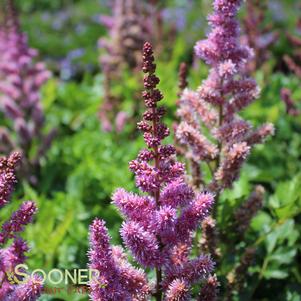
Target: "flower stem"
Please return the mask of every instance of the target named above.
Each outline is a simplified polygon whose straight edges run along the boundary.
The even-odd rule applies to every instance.
[[[156,268],[156,290],[155,297],[157,301],[161,301],[162,299],[162,290],[161,286],[162,278],[162,271],[160,268]],[[153,146],[155,166],[156,170],[159,170],[160,166],[158,148],[157,146]],[[153,111],[153,117],[154,115],[153,124],[153,136],[157,138],[157,129],[156,112],[157,108],[155,106],[152,111]],[[155,196],[155,202],[158,208],[160,205],[160,187],[155,193],[154,198]],[[159,242],[160,249],[162,249],[162,245],[160,237],[157,237]]]
[[[157,268],[156,269],[156,291],[155,295],[156,301],[161,301],[162,299],[162,292],[161,285],[162,277],[162,273],[161,269]]]

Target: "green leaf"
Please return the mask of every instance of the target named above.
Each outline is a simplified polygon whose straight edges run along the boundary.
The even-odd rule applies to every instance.
[[[280,265],[283,264],[288,264],[292,262],[297,252],[297,250],[296,249],[280,248],[276,250],[277,251],[270,256],[269,257],[269,261],[276,261],[276,263]]]
[[[73,220],[74,214],[74,212],[71,208],[69,211],[62,222],[60,223],[52,233],[49,238],[47,245],[48,250],[47,254],[48,253],[52,254],[55,253],[60,244],[64,238]]]
[[[284,279],[288,277],[288,273],[286,271],[276,270],[266,270],[263,274],[263,276],[267,279]]]
[[[263,229],[263,228],[267,228],[272,223],[272,219],[268,213],[261,211],[252,219],[251,224],[251,228],[255,230],[255,231],[259,231]]]
[[[267,235],[266,239],[265,243],[266,241],[267,252],[270,254],[274,249],[276,245],[278,237],[278,233],[275,231],[273,232],[268,235]]]

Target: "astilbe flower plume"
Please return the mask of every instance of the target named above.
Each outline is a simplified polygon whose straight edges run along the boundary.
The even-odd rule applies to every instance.
[[[29,48],[26,35],[21,31],[17,13],[14,4],[14,0],[6,0],[5,21],[1,26],[0,31],[1,46],[0,47],[0,108],[10,122],[7,128],[0,128],[0,139],[1,151],[8,153],[17,148],[22,150],[24,154],[23,171],[28,175],[32,175],[32,169],[38,168],[40,159],[48,148],[52,139],[54,132],[44,135],[42,131],[44,124],[44,115],[40,99],[40,90],[42,86],[50,77],[50,73],[42,62],[35,63],[34,58],[38,55],[35,49]],[[37,151],[34,156],[30,155],[32,148],[38,142]]]
[[[241,1],[214,0],[214,13],[207,18],[212,28],[206,40],[199,41],[195,46],[196,55],[205,61],[211,68],[208,77],[196,91],[184,90],[180,101],[178,113],[182,121],[179,126],[176,133],[178,138],[184,145],[188,145],[191,155],[199,161],[207,164],[212,172],[213,177],[209,186],[211,190],[218,192],[225,188],[231,188],[234,181],[238,178],[240,169],[255,144],[263,142],[274,130],[272,124],[265,124],[257,129],[253,129],[251,124],[241,118],[238,114],[256,99],[259,95],[259,88],[254,80],[246,76],[244,72],[248,62],[252,57],[252,51],[247,47],[239,44],[239,26],[236,17]]]
[[[138,123],[138,127],[144,134],[144,138],[147,148],[142,150],[138,155],[137,159],[130,162],[130,170],[135,174],[136,184],[142,193],[138,194],[132,193],[120,188],[115,191],[112,198],[114,203],[125,218],[120,231],[124,244],[131,253],[134,259],[142,268],[155,270],[156,278],[155,283],[147,279],[146,273],[131,266],[127,260],[127,256],[120,247],[110,247],[107,229],[103,221],[96,219],[90,227],[90,249],[89,253],[90,267],[99,271],[101,276],[91,281],[91,300],[148,300],[152,296],[159,300],[190,300],[192,293],[191,286],[207,279],[215,266],[209,255],[200,255],[191,259],[192,236],[204,218],[208,216],[215,200],[210,192],[196,193],[184,182],[184,165],[176,161],[174,145],[165,145],[161,142],[170,134],[167,126],[161,121],[165,110],[157,104],[164,97],[157,88],[160,79],[154,74],[156,69],[151,43],[145,42],[143,49],[143,57],[144,87],[143,97],[147,108],[142,121]],[[105,283],[102,287],[98,286],[100,282]]]
[[[235,228],[238,233],[242,235],[243,235],[248,228],[252,218],[256,215],[263,205],[263,199],[265,191],[262,185],[257,185],[254,190],[250,196],[237,210],[234,214],[235,220]]]
[[[181,122],[176,130],[176,135],[181,144],[188,148],[186,155],[187,161],[191,161],[191,157],[199,165],[201,172],[197,175],[207,175],[197,181],[199,184],[196,190],[203,189],[210,191],[216,194],[213,216],[203,222],[203,233],[199,245],[210,251],[214,258],[220,257],[216,261],[220,264],[225,259],[218,246],[222,240],[218,230],[223,230],[223,239],[230,239],[231,231],[224,229],[215,229],[218,227],[216,219],[218,213],[217,204],[220,196],[224,189],[230,189],[239,177],[241,169],[255,144],[263,143],[267,137],[274,133],[274,128],[272,124],[268,123],[254,129],[250,122],[244,119],[238,114],[258,98],[260,92],[255,80],[248,76],[248,64],[253,58],[254,52],[247,46],[241,44],[239,23],[236,19],[242,0],[213,0],[214,11],[208,18],[211,29],[206,39],[196,43],[195,48],[196,55],[207,63],[210,67],[208,78],[204,80],[200,87],[196,91],[186,88],[181,95],[178,112]],[[260,208],[259,201],[260,197],[253,195],[247,203],[237,211],[236,218],[242,224],[236,225],[242,229],[246,229],[251,220]],[[195,168],[191,163],[190,174],[194,174],[193,169]],[[249,205],[252,210],[247,210]]]
[[[112,131],[115,126],[115,130],[121,132],[128,118],[123,118],[121,123],[118,124],[118,118],[120,113],[124,117],[128,117],[125,112],[121,111],[122,99],[120,95],[116,95],[112,90],[113,83],[121,80],[122,73],[125,69],[129,69],[134,74],[141,66],[141,57],[140,52],[144,42],[149,39],[151,35],[150,30],[146,20],[149,16],[147,15],[145,3],[137,0],[114,0],[112,6],[113,16],[101,16],[101,22],[108,28],[109,34],[109,38],[101,38],[99,41],[99,47],[103,50],[100,57],[100,62],[104,77],[104,98],[99,113],[100,120],[104,131]]]
[[[243,19],[243,29],[245,34],[242,38],[242,41],[246,43],[254,52],[253,59],[249,61],[247,68],[249,72],[253,72],[262,67],[265,62],[270,58],[270,48],[277,40],[279,36],[278,32],[273,31],[273,24],[270,23],[266,24],[266,13],[268,9],[268,0],[251,0],[246,2],[246,13]]]
[[[16,265],[25,263],[26,259],[26,254],[29,250],[27,243],[18,236],[23,231],[25,226],[31,222],[33,217],[37,210],[35,203],[31,201],[27,201],[22,204],[17,211],[14,212],[9,219],[2,224],[0,232],[0,299],[4,301],[14,300],[27,301],[36,301],[41,294],[42,289],[41,280],[34,278],[30,278],[25,283],[19,284],[13,283],[9,277],[9,275],[13,272]],[[8,204],[10,200],[11,194],[16,183],[15,170],[21,159],[21,155],[15,152],[8,157],[0,157],[0,208]],[[8,243],[12,240],[11,244]]]

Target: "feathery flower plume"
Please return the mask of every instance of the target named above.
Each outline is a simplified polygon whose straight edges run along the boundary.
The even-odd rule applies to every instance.
[[[36,213],[37,209],[35,203],[30,201],[27,201],[22,204],[18,210],[13,213],[9,220],[2,225],[2,228],[0,234],[0,243],[3,244],[10,238],[14,238],[17,233],[24,231],[24,226],[25,226],[32,221],[33,215]]]
[[[266,137],[273,133],[273,126],[269,124],[254,130],[250,124],[239,117],[238,113],[245,108],[258,97],[259,89],[255,81],[246,75],[247,63],[251,60],[253,55],[251,49],[239,44],[239,25],[235,17],[242,1],[235,1],[213,0],[214,12],[207,18],[212,29],[207,38],[196,43],[195,48],[196,55],[207,63],[211,67],[208,78],[201,85],[196,92],[186,89],[182,94],[179,106],[178,114],[182,121],[177,129],[176,134],[179,141],[188,146],[194,158],[198,158],[199,164],[203,161],[212,172],[213,176],[209,188],[217,193],[226,188],[231,188],[234,181],[238,178],[241,167],[251,150],[252,144],[262,143]]]
[[[42,131],[44,124],[44,116],[40,98],[40,90],[42,86],[50,77],[50,73],[46,68],[44,64],[40,62],[34,64],[34,60],[37,55],[37,50],[29,48],[26,35],[21,32],[18,17],[13,0],[6,0],[5,23],[0,30],[0,39],[6,47],[0,47],[0,109],[5,115],[10,122],[7,131],[11,135],[2,137],[0,144],[4,144],[8,138],[11,147],[8,151],[12,151],[15,145],[24,152],[24,159],[22,169],[26,176],[31,177],[33,181],[38,180],[32,178],[32,169],[39,167],[39,160],[44,154],[46,150],[43,146],[53,134],[52,132],[45,136]],[[33,146],[38,142],[38,150],[33,158],[31,152]],[[17,135],[16,142],[12,137],[14,131]]]
[[[239,177],[241,169],[243,165],[255,144],[263,143],[274,131],[273,125],[269,123],[264,124],[254,129],[251,124],[241,117],[240,113],[258,98],[260,90],[255,80],[249,77],[249,64],[254,58],[254,51],[247,46],[241,44],[239,24],[237,20],[237,14],[241,4],[242,0],[213,0],[213,13],[208,16],[208,20],[211,30],[208,34],[206,39],[197,42],[194,49],[197,56],[210,66],[209,75],[195,92],[188,88],[183,91],[179,102],[178,115],[181,121],[176,130],[176,137],[188,150],[185,155],[187,160],[193,159],[200,169],[199,173],[204,175],[202,180],[192,181],[199,184],[194,189],[215,192],[215,207],[211,217],[203,220],[201,241],[197,243],[206,251],[209,252],[219,264],[226,258],[218,252],[227,250],[227,245],[220,249],[216,248],[221,242],[216,218],[218,213],[218,200],[224,189],[232,188],[234,183]],[[240,214],[244,213],[249,219],[244,221],[248,225],[251,219],[257,213],[259,196],[255,194],[247,201],[243,208],[252,207],[253,212],[248,214],[241,209]],[[194,169],[191,163],[190,174],[195,176]],[[223,239],[228,240],[229,233],[225,233]],[[182,231],[177,231],[179,237]]]
[[[272,31],[272,24],[265,24],[266,15],[265,14],[268,8],[268,0],[252,0],[250,1],[246,1],[246,13],[243,19],[243,29],[245,34],[242,38],[242,42],[246,43],[254,52],[253,59],[249,63],[247,68],[249,72],[254,72],[259,68],[269,59],[270,55],[269,47],[276,42],[279,36],[278,32]]]
[[[238,231],[240,235],[243,235],[248,228],[252,219],[262,207],[263,203],[263,199],[265,191],[263,187],[260,185],[256,185],[255,189],[248,199],[248,200],[243,203],[237,210],[234,214],[235,222],[235,227],[236,231]]]
[[[33,215],[36,213],[37,209],[34,203],[30,201],[23,203],[18,210],[13,213],[10,219],[2,224],[2,228],[0,232],[0,299],[6,301],[12,300],[33,301],[37,300],[41,294],[42,288],[41,281],[35,281],[38,279],[30,278],[26,283],[20,284],[12,284],[8,278],[8,273],[11,273],[14,269],[16,265],[24,263],[26,259],[25,253],[27,253],[29,249],[27,243],[21,239],[18,235],[23,231],[25,226],[32,221]],[[10,200],[11,194],[16,183],[15,170],[21,159],[21,155],[18,153],[13,153],[7,158],[4,157],[0,158],[0,193],[1,207],[5,206]],[[14,241],[9,245],[5,247],[5,245],[11,238]]]
[[[114,129],[118,132],[122,131],[128,117],[125,112],[121,111],[122,99],[120,95],[115,95],[112,91],[112,84],[121,80],[122,73],[126,68],[133,72],[137,71],[141,66],[141,49],[145,40],[148,40],[151,35],[151,29],[147,25],[148,21],[144,21],[147,17],[146,6],[141,1],[133,0],[114,0],[112,6],[113,16],[101,16],[101,21],[108,29],[110,38],[101,38],[99,41],[99,47],[105,51],[100,57],[100,62],[104,77],[104,99],[99,112],[99,116],[103,130],[109,132]],[[118,113],[122,113],[122,120],[117,119]]]
[[[130,170],[135,174],[136,184],[142,193],[136,194],[128,192],[123,189],[117,189],[113,196],[113,202],[118,208],[125,219],[120,231],[124,244],[131,253],[135,261],[139,263],[142,268],[155,270],[156,283],[149,282],[145,273],[130,266],[127,260],[127,256],[120,247],[110,247],[109,238],[104,222],[96,219],[90,228],[90,266],[100,272],[100,276],[91,282],[91,300],[145,300],[151,295],[157,300],[189,300],[192,293],[192,285],[207,279],[215,266],[209,255],[202,255],[191,259],[192,236],[204,219],[209,215],[214,202],[212,193],[199,193],[195,195],[191,188],[184,182],[184,165],[176,161],[175,148],[171,145],[163,145],[163,141],[169,134],[169,130],[162,120],[165,110],[157,104],[164,97],[157,88],[160,79],[155,75],[156,68],[151,43],[145,42],[143,49],[143,57],[144,87],[143,98],[147,109],[143,116],[143,120],[138,123],[138,129],[142,131],[147,148],[142,150],[138,155],[137,159],[129,163]],[[101,280],[106,286],[98,287]]]

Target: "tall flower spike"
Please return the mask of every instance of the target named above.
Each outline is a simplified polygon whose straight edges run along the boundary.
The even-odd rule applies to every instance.
[[[257,213],[261,208],[263,205],[263,199],[265,191],[263,187],[261,185],[257,185],[252,193],[246,202],[243,203],[237,210],[234,215],[235,219],[235,227],[237,231],[238,231],[240,235],[243,235],[248,228],[252,219]]]
[[[9,124],[7,129],[10,134],[11,147],[16,146],[22,150],[24,154],[23,167],[23,172],[28,177],[32,176],[32,170],[38,166],[40,158],[44,155],[45,150],[43,146],[52,134],[52,132],[45,136],[42,131],[44,124],[44,115],[40,99],[40,90],[43,85],[50,77],[50,73],[42,62],[35,63],[34,60],[37,55],[37,50],[29,48],[26,35],[21,32],[18,16],[13,0],[5,0],[6,5],[5,14],[5,23],[1,31],[0,38],[5,46],[0,48],[0,109],[5,115]],[[33,159],[32,152],[36,140],[40,143]],[[14,139],[14,131],[17,135],[17,139]],[[5,143],[3,139],[0,144]],[[14,149],[8,149],[9,152]]]
[[[259,68],[269,59],[270,55],[269,48],[277,41],[279,34],[272,30],[273,26],[272,24],[265,25],[266,13],[268,10],[268,0],[253,0],[246,2],[246,10],[247,12],[243,19],[243,29],[245,34],[241,39],[252,48],[254,52],[254,56],[252,60],[248,63],[248,72],[254,72]]]
[[[182,121],[177,130],[176,134],[180,142],[188,146],[194,157],[199,159],[199,164],[204,167],[200,161],[204,160],[213,174],[209,188],[217,192],[225,188],[231,188],[234,181],[238,178],[241,167],[250,152],[253,145],[264,141],[267,136],[273,134],[273,127],[270,123],[258,129],[252,129],[252,125],[240,118],[237,114],[255,100],[259,94],[259,89],[255,81],[246,75],[247,66],[253,56],[252,50],[246,46],[240,45],[240,29],[236,17],[241,1],[237,0],[233,1],[213,0],[214,12],[207,18],[212,29],[206,40],[202,40],[196,43],[195,48],[196,55],[207,63],[211,67],[208,77],[197,90],[197,92],[186,90],[182,93],[178,113]]]
[[[112,89],[113,83],[121,79],[122,73],[125,69],[129,69],[133,73],[141,68],[141,49],[145,40],[148,40],[151,36],[151,28],[146,25],[149,21],[144,21],[150,17],[146,11],[146,6],[143,2],[136,0],[114,0],[112,6],[112,16],[101,16],[101,21],[108,29],[110,38],[101,38],[99,41],[99,46],[103,51],[100,57],[100,62],[104,77],[104,98],[99,112],[99,116],[103,130],[109,132],[115,130],[118,132],[122,131],[129,116],[125,112],[121,111],[123,98],[119,95],[115,95]]]
[[[182,92],[178,106],[178,115],[181,121],[176,130],[176,136],[182,147],[188,150],[184,155],[188,162],[192,157],[200,169],[200,173],[194,173],[195,168],[192,164],[189,173],[193,178],[196,192],[200,190],[210,191],[216,195],[214,208],[212,216],[203,222],[203,236],[198,244],[211,254],[222,265],[226,259],[221,252],[227,252],[228,246],[224,243],[218,251],[217,245],[231,239],[228,229],[224,231],[218,231],[217,216],[220,212],[218,205],[219,198],[225,189],[232,189],[234,182],[238,179],[243,165],[255,145],[263,142],[275,132],[272,124],[268,123],[262,125],[257,128],[253,128],[252,124],[242,118],[241,112],[259,97],[260,91],[255,80],[249,77],[249,63],[254,61],[254,51],[247,46],[241,43],[240,28],[237,15],[243,0],[212,0],[213,6],[213,12],[208,17],[208,22],[210,26],[210,30],[205,39],[197,42],[194,48],[195,54],[209,66],[208,76],[195,91],[187,88]],[[176,231],[179,238],[188,229],[194,228],[195,217],[189,213],[189,223],[184,223]],[[253,211],[250,215],[254,216],[255,212],[254,203],[258,204],[253,197],[251,204],[247,201],[244,207],[252,206]],[[203,181],[198,181],[199,174],[203,174]],[[219,232],[224,237],[221,242]],[[244,209],[240,214],[247,214]],[[190,212],[185,209],[182,213]],[[250,218],[245,222],[249,224]]]
[[[0,233],[0,244],[4,244],[9,238],[13,238],[18,233],[24,231],[24,226],[25,226],[32,221],[33,215],[36,213],[37,209],[35,203],[30,201],[26,201],[28,202],[24,202],[18,210],[12,214],[11,218],[6,222],[2,225],[2,229]]]
[[[96,220],[90,228],[90,266],[100,272],[101,278],[106,284],[105,288],[99,289],[95,283],[91,283],[91,300],[111,300],[111,293],[115,292],[127,300],[146,300],[151,293],[156,300],[188,300],[193,293],[191,287],[199,282],[207,279],[214,268],[214,264],[210,256],[202,255],[196,258],[191,258],[192,236],[204,218],[208,216],[213,205],[213,195],[209,193],[200,193],[195,196],[194,192],[185,182],[184,165],[176,161],[174,145],[163,145],[163,139],[169,135],[169,130],[162,120],[165,110],[157,104],[164,98],[162,94],[157,88],[160,79],[155,75],[156,68],[151,44],[147,42],[143,48],[143,58],[144,86],[145,90],[142,94],[147,109],[143,116],[143,120],[138,123],[138,128],[144,133],[143,137],[147,148],[140,151],[137,158],[129,163],[130,170],[135,174],[136,184],[143,194],[130,193],[122,189],[117,189],[113,196],[113,202],[118,208],[125,219],[120,232],[124,243],[136,262],[146,269],[154,270],[156,277],[156,284],[148,283],[142,270],[133,269],[127,261],[127,255],[118,247],[110,248],[107,232],[103,222]]]
[[[33,202],[29,201],[23,203],[18,210],[13,213],[10,219],[2,224],[2,228],[0,232],[0,279],[1,283],[0,292],[0,299],[6,301],[14,300],[33,301],[37,300],[41,293],[42,289],[41,281],[36,282],[37,278],[30,278],[26,283],[17,285],[11,284],[7,279],[6,275],[14,270],[15,266],[25,262],[27,253],[29,249],[27,243],[21,239],[18,235],[23,231],[25,226],[32,221],[33,216],[37,210],[36,206]],[[15,169],[21,158],[20,153],[13,153],[7,158],[0,158],[0,192],[1,208],[10,201],[11,194],[16,183]],[[13,241],[12,244],[4,247],[12,237]]]
[[[109,244],[110,239],[107,232],[104,221],[99,220],[95,219],[93,223],[90,227],[90,241],[91,249],[89,252],[90,268],[96,270],[100,271],[100,275],[94,276],[90,284],[91,290],[91,296],[92,300],[118,300],[118,298],[127,300],[129,296],[122,286],[118,267],[114,261],[112,250]]]

